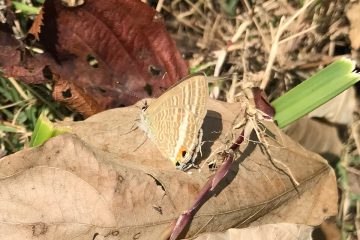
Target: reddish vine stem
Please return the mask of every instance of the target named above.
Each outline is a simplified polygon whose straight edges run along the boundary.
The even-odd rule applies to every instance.
[[[238,149],[240,145],[244,140],[244,130],[240,135],[233,145],[228,149],[231,151],[226,152],[224,157],[225,159],[218,170],[217,170],[215,174],[211,176],[199,193],[196,199],[191,208],[180,215],[176,222],[175,226],[173,230],[169,239],[171,240],[175,240],[178,238],[185,228],[190,222],[199,208],[213,195],[215,189],[219,184],[226,176],[230,169],[232,165],[234,157],[234,151]]]

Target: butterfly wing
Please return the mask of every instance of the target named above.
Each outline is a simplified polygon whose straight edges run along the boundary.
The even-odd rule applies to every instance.
[[[148,120],[151,124],[148,129],[151,138],[165,157],[169,158],[175,165],[177,164],[185,163],[191,159],[192,153],[196,147],[199,141],[198,138],[199,128],[196,123],[197,120],[192,113],[182,108],[165,108],[153,115],[149,116]]]
[[[199,132],[207,111],[207,106],[208,90],[206,77],[202,75],[195,75],[185,79],[175,86],[166,92],[153,102],[150,105],[143,114],[143,118],[149,135],[163,154],[166,157],[175,163],[185,164],[192,159],[193,154],[199,142]]]
[[[196,117],[196,121],[200,127],[206,114],[207,110],[208,88],[207,81],[205,76],[201,74],[195,74],[197,75],[192,75],[182,80],[176,85],[171,88],[163,94],[150,105],[146,111],[148,115],[161,111],[161,109],[166,108],[172,108],[176,107],[183,108],[187,110],[192,113]]]

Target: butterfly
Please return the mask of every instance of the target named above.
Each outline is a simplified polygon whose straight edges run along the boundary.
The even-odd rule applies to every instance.
[[[204,75],[200,74],[190,75],[168,90],[155,100],[149,105],[146,104],[142,109],[139,126],[155,144],[163,156],[171,160],[178,169],[185,170],[192,166],[201,147],[202,137],[202,131],[201,127],[207,111],[208,89],[207,79]]]

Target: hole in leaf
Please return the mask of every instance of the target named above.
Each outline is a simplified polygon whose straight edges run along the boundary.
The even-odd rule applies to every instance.
[[[208,166],[208,167],[210,171],[214,171],[216,168],[216,164],[214,163],[210,163]]]
[[[64,91],[62,91],[62,95],[64,99],[72,97],[71,89],[70,88]]]
[[[160,76],[160,75],[162,72],[162,70],[152,65],[150,65],[149,68],[149,72],[154,76]]]
[[[88,54],[86,58],[87,61],[90,66],[94,68],[98,68],[99,66],[99,64],[97,60],[93,55],[89,54]]]
[[[42,71],[43,75],[46,79],[52,80],[53,78],[53,76],[51,70],[49,66],[45,66]]]
[[[133,237],[133,240],[136,240],[140,238],[141,234],[141,232],[136,233]]]
[[[152,94],[152,89],[151,85],[147,84],[146,84],[144,88],[144,89],[148,95],[149,96],[153,95]]]
[[[155,178],[155,177],[150,174],[146,174],[149,176],[154,179],[155,182],[157,186],[160,186],[165,193],[165,188],[160,181]]]
[[[91,240],[95,240],[95,239],[99,234],[100,233],[96,233],[93,235],[93,239]]]
[[[62,5],[69,8],[73,8],[83,5],[85,1],[83,0],[61,0]]]
[[[107,92],[107,90],[100,87],[96,87],[95,90],[101,93],[102,93],[102,94]]]

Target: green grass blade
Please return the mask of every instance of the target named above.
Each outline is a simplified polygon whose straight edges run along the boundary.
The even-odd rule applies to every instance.
[[[39,7],[35,7],[28,5],[29,4],[13,1],[12,2],[12,3],[17,11],[18,10],[19,10],[25,13],[30,14],[36,15],[37,14],[40,12],[40,8]]]
[[[276,113],[274,118],[277,122],[279,127],[282,128],[312,111],[313,110],[336,96],[353,85],[360,80],[360,74],[353,72],[355,65],[351,60],[345,58],[336,61],[286,93],[271,103],[275,109]]]
[[[38,146],[42,144],[49,139],[56,136],[66,133],[68,131],[65,129],[55,128],[52,123],[45,115],[46,114],[41,114],[36,123],[34,131],[31,137],[30,143],[29,145],[30,147],[34,147]]]
[[[0,124],[0,133],[1,131],[5,132],[9,132],[16,133],[17,131],[18,130],[14,127],[4,125]]]

